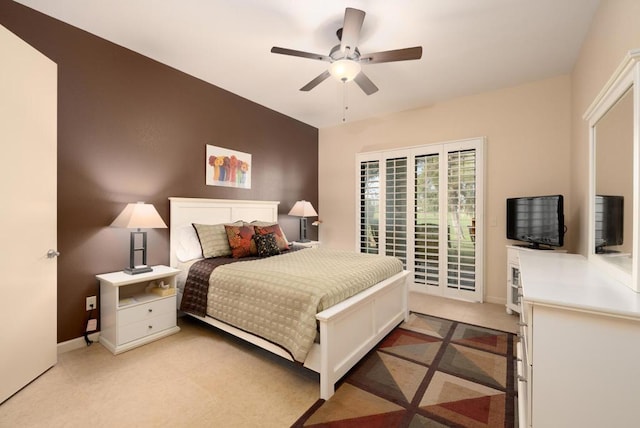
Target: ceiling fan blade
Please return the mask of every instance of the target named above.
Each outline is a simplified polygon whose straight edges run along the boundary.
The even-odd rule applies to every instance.
[[[354,80],[358,85],[366,94],[366,95],[370,95],[378,91],[378,89],[376,85],[361,71],[354,79]]]
[[[364,11],[352,8],[346,8],[341,37],[341,45],[339,49],[347,55],[352,55],[357,47],[365,15]]]
[[[301,51],[290,49],[278,47],[273,46],[271,50],[272,53],[294,56],[330,62],[331,58],[325,55],[318,54]]]
[[[312,80],[300,89],[300,91],[309,91],[325,80],[330,76],[329,70],[325,70],[324,72]]]
[[[414,47],[394,50],[372,53],[360,56],[360,61],[368,64],[400,61],[421,59],[422,53],[422,46]]]

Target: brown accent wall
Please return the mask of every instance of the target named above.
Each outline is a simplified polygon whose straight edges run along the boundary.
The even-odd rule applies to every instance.
[[[153,203],[165,221],[169,222],[169,196],[241,199],[279,200],[280,223],[291,240],[298,237],[298,219],[286,215],[295,201],[301,199],[310,200],[318,210],[318,130],[193,77],[8,0],[0,0],[0,23],[57,63],[59,68],[58,106],[58,249],[62,254],[58,261],[58,343],[83,335],[85,297],[100,293],[94,275],[121,269],[128,264],[128,231],[107,227],[127,203],[138,201]],[[205,147],[207,143],[252,154],[252,189],[238,189],[205,186]],[[169,264],[169,229],[156,229],[149,232],[148,263],[153,264]],[[29,166],[37,181],[37,166]],[[309,233],[315,239],[317,231],[311,226]]]

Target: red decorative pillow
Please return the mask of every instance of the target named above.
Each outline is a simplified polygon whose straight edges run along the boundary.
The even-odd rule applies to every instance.
[[[253,237],[254,235],[254,229],[250,226],[241,226],[225,225],[225,229],[227,234],[229,244],[231,248],[231,253],[234,258],[239,258],[257,255],[257,251]]]
[[[274,234],[278,247],[281,251],[288,250],[289,248],[288,244],[281,229],[278,224],[267,226],[254,226],[255,233],[259,235],[266,235],[270,233]]]

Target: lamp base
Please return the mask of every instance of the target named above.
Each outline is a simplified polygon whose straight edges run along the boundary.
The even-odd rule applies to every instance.
[[[141,266],[129,267],[125,268],[123,271],[124,273],[132,275],[144,273],[148,272],[152,272],[153,270],[150,266],[144,265],[139,265]]]

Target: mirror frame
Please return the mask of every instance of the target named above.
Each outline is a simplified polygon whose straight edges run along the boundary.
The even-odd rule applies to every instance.
[[[640,264],[640,229],[638,222],[640,210],[640,49],[628,51],[623,61],[587,110],[583,117],[589,124],[589,179],[588,260],[636,292],[640,292],[640,278],[639,274]],[[633,203],[632,211],[633,215],[631,266],[626,268],[618,264],[611,263],[612,258],[600,255],[595,253],[595,231],[596,161],[595,157],[596,141],[596,125],[630,88],[632,88],[633,106]]]

